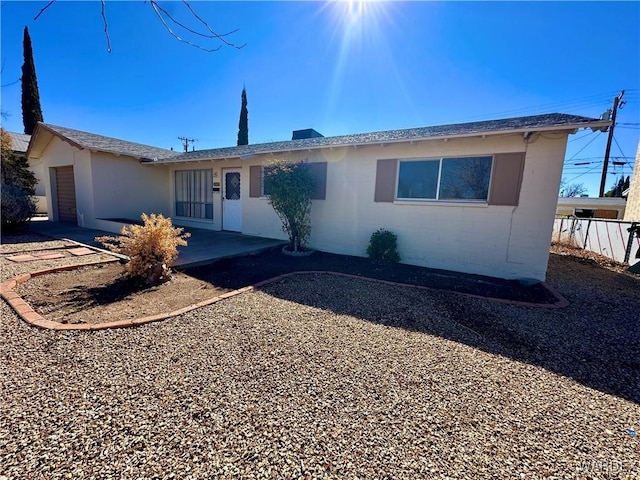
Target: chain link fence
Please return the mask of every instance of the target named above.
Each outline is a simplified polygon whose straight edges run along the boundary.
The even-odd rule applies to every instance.
[[[562,216],[556,216],[553,231],[552,241],[571,244],[607,257],[621,263],[632,265],[640,261],[640,222],[586,218],[582,218]]]

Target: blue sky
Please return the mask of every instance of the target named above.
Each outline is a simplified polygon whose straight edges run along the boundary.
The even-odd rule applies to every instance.
[[[31,36],[45,122],[178,150],[181,146],[178,135],[196,139],[196,149],[236,145],[241,89],[247,86],[250,143],[290,139],[293,129],[314,128],[327,136],[555,112],[598,117],[624,88],[626,105],[619,111],[612,156],[635,157],[640,131],[640,2],[619,2],[190,2],[195,11],[218,32],[239,29],[226,39],[246,46],[240,50],[227,47],[211,54],[177,41],[166,32],[147,1],[106,2],[106,12],[112,52],[108,54],[99,2],[57,2],[34,20],[47,1],[1,2],[2,111],[10,116],[1,123],[10,131],[23,132],[19,83],[11,84],[21,76],[23,27],[28,25]],[[581,132],[570,138],[564,177],[571,182],[584,182],[591,195],[597,195],[606,135]],[[199,30],[204,30],[181,2],[159,2],[172,16]],[[625,166],[612,168],[607,183],[608,187],[619,174],[630,175],[634,158],[628,158]],[[180,35],[207,48],[220,45],[181,31]]]

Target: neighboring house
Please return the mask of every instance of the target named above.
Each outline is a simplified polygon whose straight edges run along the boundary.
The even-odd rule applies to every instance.
[[[569,216],[574,216],[582,218],[622,219],[624,215],[627,202],[625,198],[619,197],[560,197],[557,204],[556,215]]]
[[[36,128],[28,152],[29,158],[42,159],[47,167],[48,194],[53,219],[75,221],[82,226],[118,231],[118,219],[137,219],[142,212],[170,215],[177,224],[215,230],[226,230],[272,238],[286,238],[264,190],[263,167],[274,159],[309,162],[318,179],[312,207],[310,247],[333,253],[363,256],[371,234],[381,226],[396,233],[403,263],[509,278],[544,280],[556,203],[568,135],[582,128],[606,130],[611,122],[564,114],[547,115],[330,137],[300,138],[300,130],[296,140],[198,151],[183,154],[42,123]]]
[[[636,155],[634,168],[629,189],[625,193],[627,196],[627,205],[624,217],[624,220],[629,221],[640,221],[640,141],[639,141]]]
[[[44,167],[41,160],[29,160],[28,163],[38,182],[35,187],[37,213],[42,214],[46,214],[47,210],[47,202],[45,194],[44,173]],[[18,156],[25,157],[29,144],[31,136],[26,134],[22,134],[14,132],[6,132],[11,136],[14,154]]]

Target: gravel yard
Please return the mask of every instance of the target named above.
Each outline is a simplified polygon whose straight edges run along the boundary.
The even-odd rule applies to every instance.
[[[84,478],[88,479],[329,478],[640,478],[640,360],[640,280],[562,255],[552,255],[548,280],[572,305],[559,310],[501,304],[446,292],[421,291],[328,275],[296,276],[159,323],[136,328],[85,333],[44,331],[25,324],[2,300],[0,330],[0,480]],[[2,263],[2,280],[33,269],[33,265]],[[16,246],[2,245],[3,255]],[[44,242],[54,248],[60,242]]]

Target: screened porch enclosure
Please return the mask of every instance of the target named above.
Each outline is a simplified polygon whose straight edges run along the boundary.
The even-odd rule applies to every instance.
[[[182,170],[175,172],[175,215],[181,217],[213,220],[213,183],[211,170]]]

